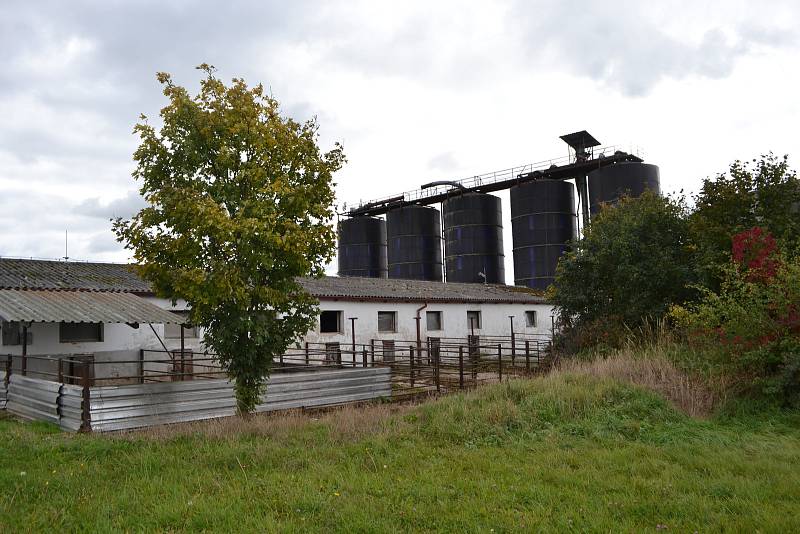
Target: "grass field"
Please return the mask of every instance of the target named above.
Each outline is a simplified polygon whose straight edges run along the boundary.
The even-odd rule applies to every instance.
[[[119,435],[68,435],[46,425],[0,419],[0,531],[42,530],[91,531],[194,531],[199,530],[391,532],[410,531],[499,532],[525,530],[549,531],[788,532],[800,530],[800,414],[784,412],[692,419],[656,394],[615,380],[563,372],[531,380],[519,380],[414,406],[375,405],[313,415],[291,414],[199,423]]]

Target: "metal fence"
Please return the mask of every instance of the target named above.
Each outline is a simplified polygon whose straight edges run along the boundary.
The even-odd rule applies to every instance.
[[[215,356],[206,352],[141,350],[135,360],[94,361],[91,355],[70,355],[26,356],[27,361],[14,364],[20,356],[6,356],[4,385],[8,392],[8,411],[27,418],[54,421],[67,430],[114,430],[233,415],[235,411],[235,399],[232,386]],[[321,407],[380,398],[405,399],[417,396],[458,391],[537,372],[550,363],[550,340],[536,337],[470,336],[466,339],[430,338],[424,341],[371,340],[369,344],[307,343],[290,348],[274,362],[266,392],[256,411]]]

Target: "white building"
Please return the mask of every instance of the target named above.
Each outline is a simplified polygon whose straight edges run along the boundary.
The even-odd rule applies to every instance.
[[[72,263],[38,260],[0,259],[0,319],[2,323],[2,344],[0,354],[15,354],[14,367],[19,370],[25,352],[27,371],[56,371],[43,359],[74,355],[89,355],[98,364],[93,374],[97,379],[130,376],[142,371],[135,361],[145,359],[164,359],[168,352],[179,351],[182,342],[186,351],[202,352],[201,332],[179,326],[185,319],[185,304],[174,306],[168,301],[155,296],[147,283],[137,277],[129,265],[98,263]],[[523,335],[549,336],[552,328],[552,307],[530,289],[509,286],[429,282],[406,280],[326,277],[321,279],[300,279],[306,290],[320,300],[321,314],[316,326],[300,343],[321,344],[338,343],[345,347],[354,341],[364,345],[395,341],[425,341],[431,338],[465,338],[472,333],[478,336],[508,336],[512,333]]]
[[[303,286],[320,301],[321,316],[314,331],[308,332],[306,341],[351,343],[354,329],[357,344],[367,344],[372,340],[417,340],[417,317],[420,318],[420,338],[458,338],[466,340],[468,335],[487,336],[510,336],[513,329],[516,334],[550,336],[552,327],[552,306],[532,290],[514,286],[452,283],[392,279],[327,277],[320,279],[303,279]]]

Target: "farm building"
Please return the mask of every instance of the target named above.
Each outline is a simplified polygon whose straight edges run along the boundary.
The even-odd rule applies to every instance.
[[[156,297],[129,265],[10,259],[0,259],[0,319],[2,323],[1,353],[6,361],[0,406],[27,418],[51,420],[66,429],[90,428],[110,430],[234,414],[235,404],[232,388],[213,357],[204,350],[201,332],[186,324],[186,306]],[[398,390],[416,392],[447,387],[447,373],[451,373],[449,387],[464,387],[496,374],[500,378],[516,365],[528,370],[537,364],[551,333],[552,307],[530,289],[508,286],[391,279],[326,277],[300,280],[306,290],[320,300],[320,317],[315,327],[278,359],[260,410],[321,406],[395,395]]]

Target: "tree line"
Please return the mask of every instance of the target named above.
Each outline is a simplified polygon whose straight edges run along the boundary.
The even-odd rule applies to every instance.
[[[708,366],[718,367],[733,377],[738,388],[794,403],[800,392],[800,183],[787,158],[768,154],[748,162],[735,161],[726,172],[704,180],[696,196],[661,196],[648,192],[637,198],[624,198],[615,205],[604,208],[559,263],[554,285],[549,289],[549,296],[559,312],[561,331],[557,341],[562,351],[571,354],[619,346],[632,332],[657,323],[666,327]]]

